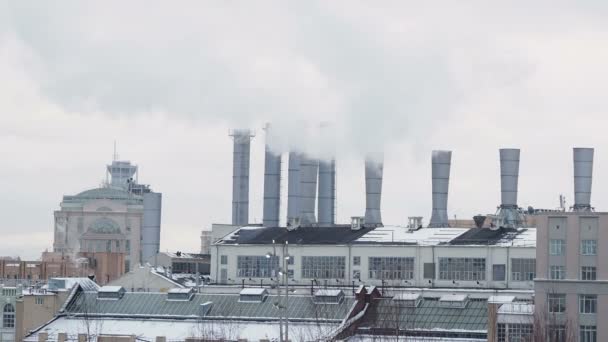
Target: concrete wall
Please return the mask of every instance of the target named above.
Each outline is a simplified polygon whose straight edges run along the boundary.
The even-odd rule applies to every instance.
[[[51,320],[66,300],[69,292],[65,291],[57,293],[37,293],[30,295],[26,295],[18,299],[16,303],[16,341],[22,341],[28,332],[38,327]]]

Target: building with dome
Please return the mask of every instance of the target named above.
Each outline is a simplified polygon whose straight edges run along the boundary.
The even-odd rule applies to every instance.
[[[113,267],[124,268],[122,273],[127,272],[159,251],[161,206],[162,194],[153,192],[148,185],[138,184],[137,179],[137,167],[128,161],[113,161],[107,168],[107,180],[101,187],[87,190],[74,195],[64,196],[59,209],[54,214],[55,223],[54,234],[54,252],[75,257],[89,257],[97,255],[123,255],[122,265]],[[119,259],[110,258],[114,264]]]

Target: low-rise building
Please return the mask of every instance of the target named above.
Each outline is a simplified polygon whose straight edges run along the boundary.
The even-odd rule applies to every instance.
[[[0,283],[0,308],[2,316],[0,327],[0,342],[9,342],[20,341],[15,339],[16,303],[17,298],[21,296],[23,290],[21,286],[5,286]]]
[[[209,275],[210,271],[210,254],[187,253],[178,251],[176,252],[160,252],[155,256],[147,260],[147,263],[154,266],[160,266],[171,271],[172,274],[196,274]]]

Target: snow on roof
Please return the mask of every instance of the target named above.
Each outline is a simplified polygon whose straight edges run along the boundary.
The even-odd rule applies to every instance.
[[[382,227],[379,227],[367,233],[354,241],[357,243],[401,243],[425,245],[439,245],[437,244],[448,242],[469,230],[466,228],[424,228],[412,231],[407,228],[398,226],[386,226]]]
[[[419,293],[400,293],[394,296],[393,295],[393,300],[402,301],[404,301],[417,300],[421,298],[421,294]]]
[[[515,300],[515,296],[502,295],[499,295],[495,296],[490,296],[488,299],[488,303],[498,303],[496,304],[505,303],[510,303],[514,301]]]
[[[190,293],[194,290],[191,288],[173,288],[169,290],[168,293]]]
[[[241,290],[239,294],[242,295],[262,295],[268,292],[263,288],[245,288]]]
[[[98,292],[118,292],[125,289],[121,286],[104,286],[100,288],[99,287]]]
[[[319,289],[313,294],[316,296],[339,296],[339,295],[344,292],[342,290],[332,289]]]
[[[447,301],[454,302],[461,302],[465,301],[468,297],[468,294],[445,294],[447,295],[442,295],[439,300],[441,302],[449,302]]]

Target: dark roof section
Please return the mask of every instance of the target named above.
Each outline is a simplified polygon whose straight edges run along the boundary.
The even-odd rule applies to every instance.
[[[256,229],[242,229],[237,232],[231,234],[232,239],[228,238],[223,239],[223,243],[228,244],[271,244],[273,240],[277,243],[283,243],[287,241],[292,244],[347,244],[357,239],[375,228],[363,228],[359,230],[351,230],[350,225],[338,225],[331,227],[301,227],[293,231],[289,231],[282,227],[272,227]]]
[[[500,241],[504,241],[513,240],[518,235],[527,230],[526,229],[501,228],[494,230],[487,228],[472,228],[449,242],[450,245],[493,245]]]
[[[476,338],[487,338],[488,313],[488,306],[486,301],[469,301],[464,308],[442,307],[438,300],[423,299],[417,307],[406,307],[394,301],[390,298],[380,298],[372,300],[366,314],[358,326],[358,333],[376,334],[380,335],[389,334],[394,334],[397,327],[402,335],[410,335],[455,338],[459,337]]]

